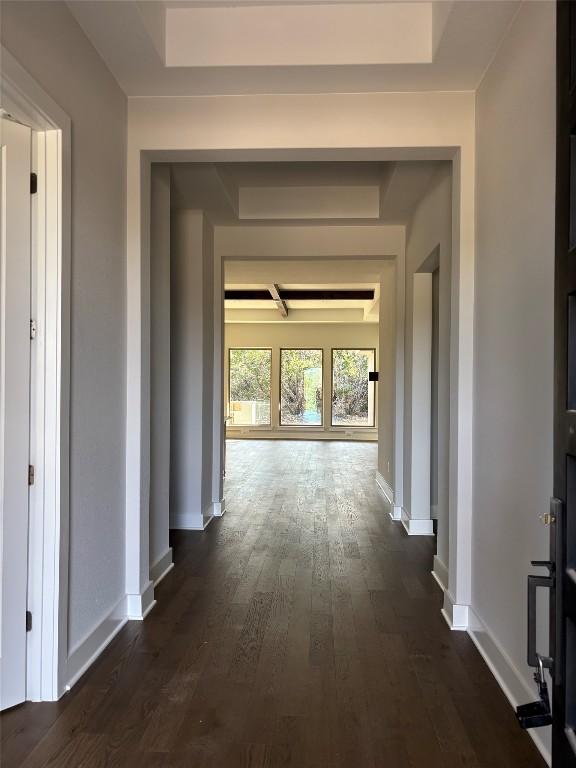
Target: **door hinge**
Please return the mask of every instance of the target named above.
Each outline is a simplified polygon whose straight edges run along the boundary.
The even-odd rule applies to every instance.
[[[28,485],[30,486],[34,485],[35,479],[35,468],[33,465],[29,465],[28,472]]]
[[[38,185],[38,178],[36,173],[32,172],[30,175],[30,194],[33,195],[37,193]]]
[[[28,610],[26,612],[26,631],[28,632],[32,630],[32,612]]]
[[[30,339],[33,340],[36,338],[37,330],[36,320],[32,319],[30,321]]]

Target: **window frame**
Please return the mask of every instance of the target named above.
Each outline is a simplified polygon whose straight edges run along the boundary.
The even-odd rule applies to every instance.
[[[231,404],[231,353],[238,350],[255,351],[265,351],[269,352],[270,367],[269,386],[269,401],[270,405],[269,412],[269,421],[265,424],[239,424],[227,423],[227,427],[234,428],[245,428],[269,430],[273,429],[272,410],[272,389],[273,367],[273,351],[272,347],[254,347],[256,346],[246,347],[243,346],[239,347],[228,347],[228,354],[228,419],[232,414]]]
[[[377,409],[376,398],[376,381],[370,382],[373,386],[373,399],[374,403],[372,423],[359,425],[334,424],[333,419],[334,372],[334,352],[343,351],[364,351],[373,353],[374,365],[374,370],[377,371],[377,359],[375,347],[332,347],[330,361],[330,421],[331,429],[374,429],[376,426],[376,413]]]
[[[325,398],[324,375],[325,371],[324,362],[324,349],[321,347],[279,347],[279,380],[278,403],[278,421],[279,429],[324,429],[324,410]],[[320,351],[321,355],[321,371],[322,393],[322,399],[320,411],[320,415],[321,419],[319,424],[282,424],[282,355],[284,351]]]

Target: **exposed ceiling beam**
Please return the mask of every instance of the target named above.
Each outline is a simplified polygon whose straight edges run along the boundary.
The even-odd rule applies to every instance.
[[[269,292],[276,304],[277,308],[282,316],[282,317],[287,318],[288,316],[288,308],[285,302],[280,295],[278,285],[272,284],[268,286]]]
[[[271,297],[269,290],[251,289],[225,289],[225,300],[270,301]]]
[[[374,289],[358,289],[354,290],[340,289],[282,289],[281,294],[283,299],[287,301],[292,300],[334,301],[349,300],[357,301],[370,300],[374,299]]]
[[[374,301],[374,289],[341,290],[337,289],[280,289],[275,285],[280,300],[285,302],[291,300],[306,301],[340,301],[344,300],[361,301]],[[225,300],[246,300],[250,301],[265,300],[270,300],[273,290],[247,289],[225,289]]]

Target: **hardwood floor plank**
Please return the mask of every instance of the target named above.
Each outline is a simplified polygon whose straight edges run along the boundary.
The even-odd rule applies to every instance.
[[[130,622],[68,695],[57,703],[24,705],[1,715],[1,768],[393,768],[543,768],[544,763],[527,734],[519,729],[509,704],[467,634],[450,632],[440,613],[442,595],[430,573],[435,540],[407,536],[401,525],[392,522],[374,480],[377,447],[368,443],[246,440],[228,443],[226,493],[228,512],[203,532],[172,532],[175,566],[156,591],[157,605],[145,622]]]

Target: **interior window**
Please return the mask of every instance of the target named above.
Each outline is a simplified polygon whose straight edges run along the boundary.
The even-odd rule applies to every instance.
[[[323,351],[319,349],[282,349],[280,364],[280,388],[281,392],[280,415],[280,425],[285,426],[322,426],[323,381]]]
[[[369,380],[369,373],[375,371],[375,349],[332,349],[332,426],[374,426],[375,422],[374,417],[375,412],[374,399],[374,382]]]
[[[269,426],[271,422],[271,349],[259,349],[238,348],[229,350],[229,416],[231,425],[240,425]]]

